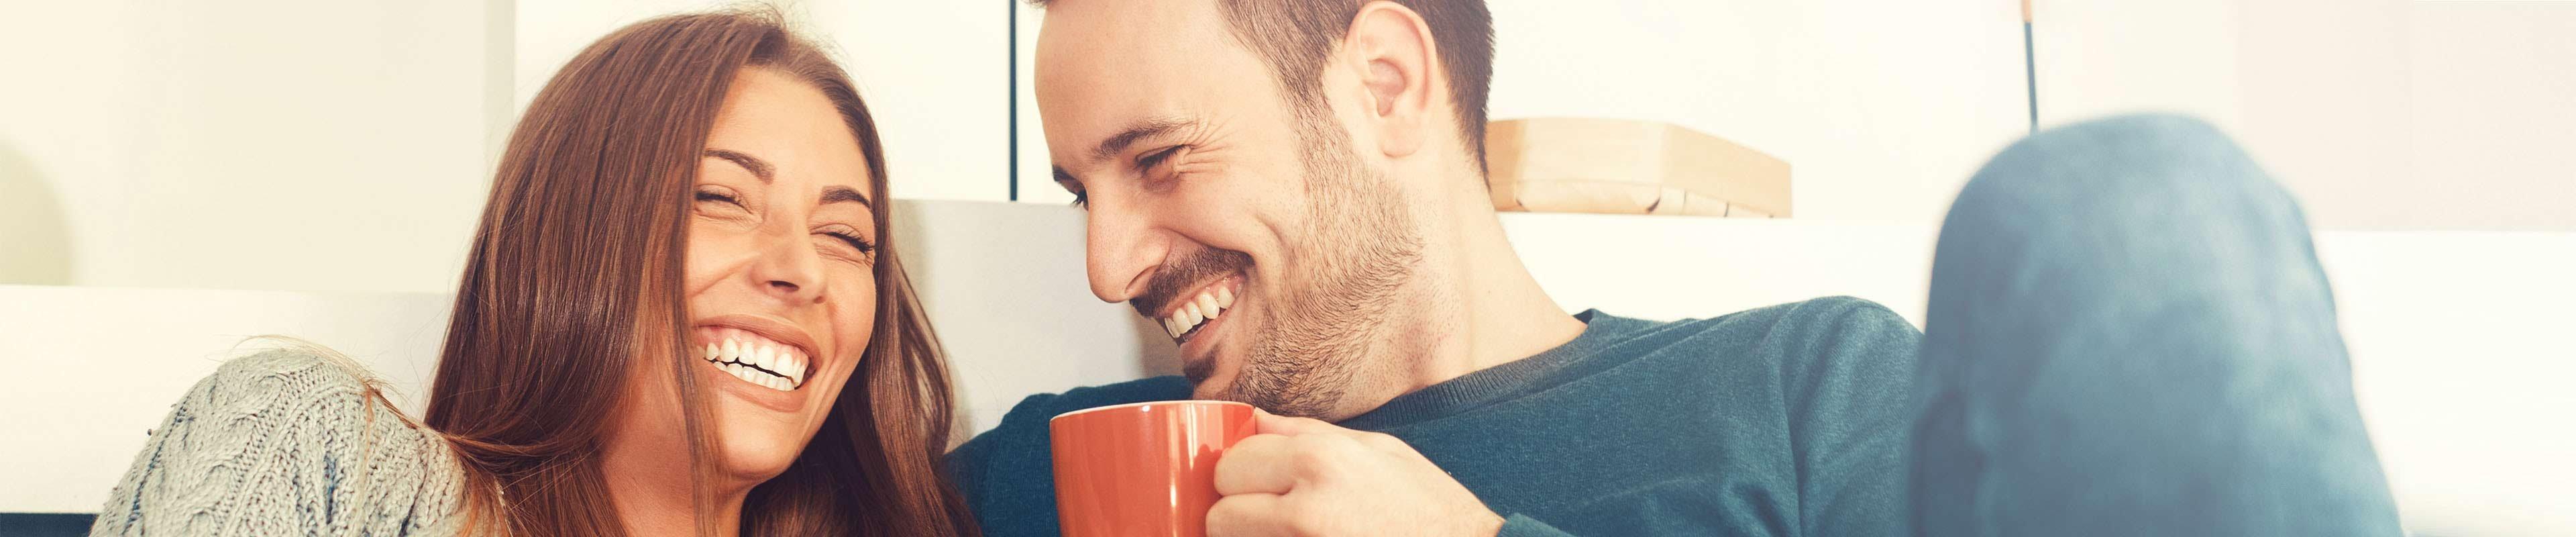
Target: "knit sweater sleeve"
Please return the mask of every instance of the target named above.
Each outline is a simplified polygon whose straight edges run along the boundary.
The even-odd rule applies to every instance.
[[[308,351],[273,351],[232,360],[190,389],[149,437],[93,525],[92,535],[452,535],[462,486],[454,457],[441,440],[412,424],[368,389],[363,371]]]

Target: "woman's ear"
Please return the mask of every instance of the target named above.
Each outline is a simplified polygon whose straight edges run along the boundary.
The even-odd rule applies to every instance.
[[[1369,2],[1357,13],[1343,47],[1360,68],[1357,73],[1366,91],[1368,120],[1377,132],[1378,150],[1390,157],[1403,157],[1418,151],[1441,121],[1431,113],[1434,81],[1439,65],[1430,30],[1418,14],[1394,2]]]

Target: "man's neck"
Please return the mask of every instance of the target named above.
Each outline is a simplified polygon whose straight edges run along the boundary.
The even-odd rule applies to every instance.
[[[1356,416],[1399,396],[1474,372],[1533,356],[1571,341],[1583,331],[1584,323],[1569,315],[1549,297],[1528,272],[1506,237],[1481,183],[1455,183],[1474,190],[1429,193],[1416,199],[1430,200],[1414,210],[1423,229],[1424,255],[1408,293],[1415,319],[1395,324],[1411,327],[1388,337],[1374,355],[1395,357],[1365,377],[1384,381],[1364,383],[1333,420]]]

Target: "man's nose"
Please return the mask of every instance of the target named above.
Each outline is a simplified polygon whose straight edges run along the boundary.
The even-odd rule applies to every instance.
[[[1163,260],[1168,249],[1167,242],[1154,233],[1150,221],[1134,211],[1124,211],[1096,200],[1087,214],[1086,247],[1086,270],[1093,295],[1106,302],[1117,303],[1131,299],[1145,290],[1154,270]]]

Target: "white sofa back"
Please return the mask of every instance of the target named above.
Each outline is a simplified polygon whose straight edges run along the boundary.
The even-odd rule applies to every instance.
[[[2576,534],[2576,508],[2564,486],[2576,480],[2576,433],[2562,425],[2576,408],[2576,341],[2564,336],[2576,323],[2576,233],[2330,232],[2320,235],[2320,253],[2335,285],[2362,406],[2410,528],[2424,533]],[[282,334],[322,343],[365,361],[394,385],[399,403],[417,410],[435,359],[450,299],[444,295],[0,286],[0,355],[18,365],[0,379],[0,458],[0,512],[94,512],[168,405],[251,335]],[[981,202],[900,202],[900,236],[926,307],[952,356],[966,429],[981,431],[1025,395],[1168,373],[1175,364],[1166,337],[1123,305],[1100,303],[1084,285],[1081,216],[1069,208]],[[1920,325],[1935,230],[1927,225],[1509,213],[1503,219],[1528,267],[1563,307],[1663,319],[1700,317],[1824,295],[1851,295],[1882,302]]]

